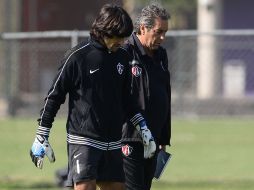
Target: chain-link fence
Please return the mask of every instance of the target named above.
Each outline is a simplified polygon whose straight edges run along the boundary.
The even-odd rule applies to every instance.
[[[254,115],[254,30],[227,30],[225,31],[216,31],[208,33],[202,33],[195,31],[174,31],[168,32],[164,46],[168,50],[169,68],[171,72],[172,94],[172,113],[181,117],[186,116],[249,116]],[[3,33],[0,45],[0,116],[6,114],[14,116],[39,114],[43,101],[59,66],[65,52],[70,48],[82,40],[87,40],[89,32],[85,31],[56,31],[52,32],[10,33]],[[66,105],[63,105],[60,113],[66,114]]]

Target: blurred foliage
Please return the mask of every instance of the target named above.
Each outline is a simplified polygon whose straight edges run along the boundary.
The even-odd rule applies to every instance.
[[[197,27],[197,0],[148,0],[137,0],[136,3],[137,11],[143,7],[151,3],[159,3],[169,11],[171,15],[171,29],[184,29],[182,30],[191,29],[196,29]]]

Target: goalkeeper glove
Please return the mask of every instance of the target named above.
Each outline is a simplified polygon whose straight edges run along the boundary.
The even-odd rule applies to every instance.
[[[35,165],[37,167],[41,169],[42,169],[43,165],[43,160],[45,155],[47,156],[50,162],[55,162],[55,158],[53,150],[50,145],[48,141],[48,137],[46,136],[40,135],[36,135],[34,142],[30,151],[30,154],[32,161]]]
[[[150,131],[147,127],[146,123],[144,120],[142,121],[138,124],[137,123],[136,128],[139,132],[141,136],[143,142],[144,148],[144,157],[145,159],[150,158],[152,158],[155,153],[156,149],[156,145],[153,137]]]
[[[144,157],[145,159],[152,158],[154,156],[156,149],[156,145],[154,140],[152,140],[150,141],[148,146],[144,146]]]

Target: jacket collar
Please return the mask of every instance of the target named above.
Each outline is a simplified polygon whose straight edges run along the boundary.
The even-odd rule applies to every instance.
[[[94,38],[92,37],[89,38],[89,43],[91,44],[96,48],[102,50],[108,51],[107,47],[103,44]]]
[[[136,48],[137,48],[141,55],[144,55],[142,56],[146,55],[146,53],[142,45],[135,32],[134,31],[129,39],[130,43]]]

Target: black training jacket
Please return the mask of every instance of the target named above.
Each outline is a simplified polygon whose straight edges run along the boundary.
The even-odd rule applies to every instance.
[[[69,94],[68,117],[66,126],[67,132],[67,141],[68,143],[92,146],[104,150],[113,150],[121,147],[122,126],[127,117],[130,118],[135,117],[141,120],[142,116],[139,111],[139,106],[136,100],[135,94],[136,78],[133,79],[130,69],[128,53],[124,50],[120,49],[115,52],[109,52],[108,49],[96,41],[91,39],[88,43],[84,42],[67,52],[45,100],[45,104],[41,111],[40,117],[38,120],[39,126],[36,134],[48,135],[50,129],[61,104],[65,102],[66,95]]]
[[[132,72],[137,73],[137,77],[139,81],[139,100],[142,106],[142,109],[146,111],[143,114],[143,115],[152,134],[159,145],[170,145],[171,131],[171,96],[170,77],[170,73],[168,69],[168,62],[166,50],[164,48],[160,47],[155,51],[154,58],[149,57],[145,52],[140,42],[135,33],[133,33],[127,41],[123,48],[130,54],[135,61],[135,64],[133,64]],[[140,135],[138,133],[133,127],[131,122],[126,122],[123,128],[123,141],[141,141]]]

